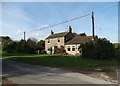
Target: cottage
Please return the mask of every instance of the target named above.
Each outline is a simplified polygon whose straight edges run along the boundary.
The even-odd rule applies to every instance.
[[[94,36],[79,35],[74,35],[74,33],[72,33],[72,29],[71,26],[68,26],[68,31],[67,32],[55,33],[51,30],[51,35],[46,38],[45,41],[45,50],[49,55],[50,53],[54,54],[54,49],[56,45],[59,49],[61,47],[59,46],[64,46],[64,47],[66,51],[66,53],[70,54],[71,55],[77,55],[75,54],[81,55],[82,53],[81,49],[79,49],[80,45],[83,43],[89,42],[92,41],[93,37]]]

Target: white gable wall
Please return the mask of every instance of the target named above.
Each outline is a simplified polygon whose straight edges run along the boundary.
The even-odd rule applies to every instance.
[[[78,49],[80,45],[81,44],[68,44],[70,45],[65,45],[65,47],[66,53],[67,53],[71,55],[81,55],[83,53],[80,53]],[[69,47],[70,49],[71,50],[68,49]],[[73,49],[74,48],[76,49]]]

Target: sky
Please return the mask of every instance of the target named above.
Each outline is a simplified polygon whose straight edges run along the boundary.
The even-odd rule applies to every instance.
[[[118,2],[120,0],[2,0],[0,1],[7,2]]]
[[[94,11],[95,19],[95,35],[96,35],[100,38],[106,38],[112,42],[118,42],[118,8],[117,6],[113,7],[115,5],[117,5],[117,2],[3,2],[2,5],[2,14],[1,13],[0,15],[2,15],[2,24],[0,22],[0,25],[2,25],[2,34],[1,35],[5,36],[9,36],[14,40],[18,40],[23,39],[23,33],[25,30],[26,34],[26,39],[29,38],[35,38],[39,40],[43,40],[48,36],[50,35],[50,31],[53,30],[54,32],[55,33],[64,32],[68,30],[68,25],[71,25],[72,29],[72,31],[79,34],[81,33],[85,33],[88,35],[92,35],[92,28],[91,17],[91,12]],[[52,25],[68,20],[78,17],[80,17],[87,14],[90,14],[90,15],[83,18],[66,23],[50,28],[49,28],[42,30],[36,30],[38,29]],[[109,7],[112,7],[108,9],[105,9]],[[32,31],[35,30],[37,31]],[[1,3],[0,5],[1,7]]]

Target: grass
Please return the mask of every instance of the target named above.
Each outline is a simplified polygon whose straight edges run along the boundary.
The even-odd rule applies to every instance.
[[[13,56],[13,57],[16,56],[16,57],[21,56],[28,56],[29,55],[30,56],[35,54],[30,54],[18,53],[8,53],[4,51],[2,51],[2,58],[10,57]]]
[[[46,55],[48,54],[41,55],[25,54],[18,54],[20,53],[15,54],[11,54],[11,55],[6,53],[6,55],[4,52],[3,58],[15,61],[29,64],[36,65],[44,66],[53,67],[57,67],[67,69],[75,72],[84,73],[91,73],[92,71],[95,72],[97,72],[93,70],[97,68],[96,67],[106,68],[111,70],[111,67],[117,67],[118,64],[117,61],[113,61],[101,60],[96,60],[89,58],[80,57],[74,56],[69,56],[53,55]],[[106,72],[104,73],[113,79],[117,80],[115,79],[117,79],[117,74],[115,70],[113,71],[105,70],[102,72]]]
[[[15,55],[13,56],[4,56],[4,58],[15,61],[29,64],[36,65],[46,66],[55,67],[66,67],[64,68],[68,67],[68,68],[70,67],[79,68],[77,67],[81,68],[96,67],[103,67],[107,66],[105,67],[110,66],[117,66],[117,62],[115,61],[109,61],[101,60],[103,61],[91,59],[81,57],[73,56],[69,56],[53,55]]]

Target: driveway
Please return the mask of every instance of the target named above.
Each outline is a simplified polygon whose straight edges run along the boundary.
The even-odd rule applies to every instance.
[[[7,78],[17,84],[113,84],[113,83],[99,79],[91,77],[78,73],[76,73],[68,71],[58,68],[45,67],[39,66],[30,65],[16,62],[3,59],[2,64],[2,72],[3,76]]]

